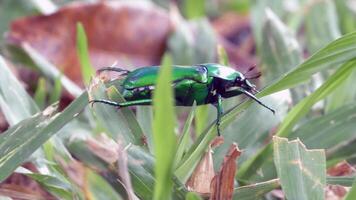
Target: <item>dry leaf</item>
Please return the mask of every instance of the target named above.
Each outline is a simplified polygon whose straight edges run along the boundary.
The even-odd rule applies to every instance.
[[[198,164],[193,173],[189,179],[186,184],[188,190],[193,191],[200,194],[200,195],[207,196],[211,193],[210,188],[210,184],[209,184],[215,175],[215,173],[213,163],[212,152],[212,148],[216,147],[222,144],[224,141],[223,137],[219,136],[221,137],[216,137],[210,144],[208,150],[204,155],[201,160]]]
[[[118,174],[123,185],[128,195],[129,200],[139,200],[139,199],[135,194],[134,190],[132,186],[131,180],[128,167],[128,157],[127,153],[126,148],[123,148],[122,144],[118,144],[118,160],[117,164],[118,170]]]
[[[0,195],[7,196],[11,197],[15,199],[57,199],[45,190],[35,181],[23,174],[13,173],[13,174],[0,184]],[[23,163],[22,167],[26,168],[33,172],[38,172],[35,166],[31,163],[28,162],[24,164]]]
[[[213,161],[211,148],[210,146],[208,150],[205,154],[195,169],[192,175],[187,182],[186,186],[187,186],[188,190],[193,191],[200,194],[200,195],[207,196],[210,194],[210,184],[209,184],[213,178],[215,174],[213,165]]]
[[[107,137],[106,134],[99,134],[101,135],[97,138],[88,138],[86,141],[88,147],[91,151],[93,153],[100,158],[106,162],[110,164],[111,164],[117,161],[119,157],[119,147],[117,143],[113,140]]]
[[[350,165],[347,161],[342,161],[336,164],[336,165],[332,167],[327,170],[327,174],[331,176],[346,176],[354,174],[356,171],[354,167]]]
[[[234,183],[236,170],[237,168],[236,159],[240,156],[241,152],[238,147],[237,144],[233,143],[230,148],[227,155],[225,157],[222,165],[220,170],[216,176],[213,179],[211,183],[211,193],[210,200],[231,200],[233,195],[234,187]]]
[[[159,64],[161,57],[164,52],[167,38],[171,30],[171,23],[168,14],[162,9],[153,5],[149,2],[109,1],[102,1],[95,3],[82,3],[84,2],[70,4],[49,15],[42,15],[17,19],[11,23],[11,29],[7,36],[7,41],[12,44],[19,45],[26,42],[51,62],[60,68],[66,75],[77,83],[81,83],[81,74],[76,49],[76,22],[82,22],[86,31],[88,39],[90,56],[92,63],[97,69],[104,66],[109,66],[116,62],[121,66],[139,66]]]

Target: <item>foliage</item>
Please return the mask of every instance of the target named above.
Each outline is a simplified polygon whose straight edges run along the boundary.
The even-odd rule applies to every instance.
[[[281,187],[287,199],[323,199],[326,184],[352,187],[344,199],[354,199],[356,190],[355,177],[349,174],[339,177],[327,175],[327,169],[344,160],[351,165],[356,165],[355,108],[356,92],[354,86],[356,59],[356,14],[348,6],[346,1],[304,1],[292,0],[293,9],[287,9],[288,5],[284,0],[240,2],[235,5],[245,5],[239,10],[230,2],[212,12],[210,1],[199,1],[195,4],[187,0],[178,6],[187,19],[180,19],[167,41],[167,49],[170,53],[163,57],[159,76],[151,107],[124,108],[120,109],[100,104],[88,105],[89,100],[103,98],[118,102],[125,101],[121,94],[121,78],[109,79],[107,74],[96,76],[90,58],[89,30],[84,29],[85,25],[78,23],[75,38],[83,83],[73,82],[44,56],[28,43],[18,44],[14,52],[11,46],[2,47],[0,59],[0,106],[9,128],[0,135],[0,181],[4,181],[14,173],[25,175],[38,183],[52,195],[59,199],[101,199],[105,197],[113,199],[202,199],[199,194],[193,192],[185,185],[204,155],[209,155],[211,148],[215,148],[212,157],[215,169],[220,169],[228,149],[234,143],[238,143],[242,153],[237,162],[234,191],[231,195],[233,199],[257,199],[271,197],[271,191]],[[207,17],[221,15],[228,10],[239,12],[250,12],[256,54],[264,76],[259,83],[261,91],[257,96],[277,110],[276,116],[249,100],[229,99],[224,102],[225,113],[221,124],[224,143],[213,147],[212,141],[216,141],[215,112],[212,106],[199,107],[195,105],[189,109],[175,109],[171,84],[171,63],[188,65],[203,61],[230,63],[231,51],[216,44],[221,41]],[[32,98],[28,93],[10,69],[12,65],[20,62],[41,74]],[[74,100],[63,110],[58,110],[57,100],[68,92]],[[45,13],[54,11],[35,3],[23,10],[29,13],[33,9]],[[35,173],[20,166],[26,162],[32,162],[39,171]],[[319,16],[320,10],[326,10],[323,16]],[[0,32],[4,32],[4,25],[0,24]],[[84,90],[79,86],[85,84],[88,88]],[[17,12],[7,18],[19,16]],[[212,180],[203,180],[206,185]],[[6,7],[11,7],[12,3],[6,3]],[[271,133],[276,135],[272,140]]]

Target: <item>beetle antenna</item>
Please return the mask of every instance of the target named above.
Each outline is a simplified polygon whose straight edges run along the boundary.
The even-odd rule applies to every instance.
[[[275,114],[275,110],[269,107],[263,103],[252,94],[250,92],[243,90],[242,91],[243,93],[254,100],[261,105],[269,110],[274,114]]]
[[[247,71],[246,71],[242,74],[244,75],[256,68],[256,66],[258,65],[254,64],[248,68]]]
[[[245,78],[249,79],[255,79],[259,78],[262,74],[261,72],[257,72],[256,74]]]

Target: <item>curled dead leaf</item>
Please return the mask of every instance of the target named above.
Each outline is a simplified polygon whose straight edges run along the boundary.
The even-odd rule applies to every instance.
[[[236,159],[240,156],[241,152],[238,147],[237,144],[233,143],[230,147],[228,153],[225,157],[223,163],[219,172],[215,176],[211,182],[210,186],[211,188],[211,193],[210,200],[231,200],[233,196],[234,187],[235,175],[237,167]]]
[[[219,147],[217,146],[221,145],[224,141],[223,137],[219,136],[221,137],[217,137],[211,142],[207,151],[202,158],[195,169],[193,173],[189,179],[186,184],[188,190],[196,192],[203,196],[207,196],[211,193],[210,188],[210,184],[209,184],[215,175],[214,167],[213,165],[212,148]]]
[[[121,66],[139,66],[159,64],[161,57],[164,53],[166,40],[172,28],[169,16],[164,10],[159,8],[148,2],[143,2],[137,3],[126,1],[101,1],[96,3],[74,3],[63,7],[53,14],[21,18],[16,20],[11,23],[11,29],[7,35],[7,41],[12,44],[19,46],[23,43],[27,43],[43,55],[52,63],[61,69],[66,75],[77,83],[81,83],[81,75],[78,58],[76,50],[76,22],[82,22],[86,32],[88,39],[90,57],[92,63],[97,69],[104,66],[109,66],[116,62]]]
[[[332,167],[327,170],[327,174],[331,176],[346,176],[351,175],[356,173],[356,169],[346,161],[342,161],[336,164],[336,165]]]

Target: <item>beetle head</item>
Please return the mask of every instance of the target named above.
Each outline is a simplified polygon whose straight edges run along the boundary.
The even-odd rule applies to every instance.
[[[240,76],[238,76],[235,80],[235,85],[242,88],[247,91],[249,91],[253,93],[257,93],[258,92],[255,85],[250,82],[249,80],[242,75]]]

